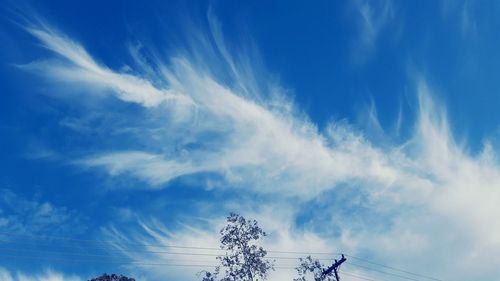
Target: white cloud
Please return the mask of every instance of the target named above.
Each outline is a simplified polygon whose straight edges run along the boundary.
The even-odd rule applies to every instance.
[[[395,18],[395,9],[393,1],[389,0],[377,1],[378,2],[361,0],[356,0],[352,2],[356,11],[356,16],[359,33],[356,43],[354,55],[358,61],[363,60],[366,55],[376,47],[376,44],[380,34],[390,21]]]
[[[37,234],[41,232],[50,233],[62,233],[69,232],[76,233],[84,230],[86,228],[81,224],[82,218],[76,212],[65,207],[56,206],[49,202],[30,199],[21,196],[8,189],[0,189],[0,226],[3,232],[0,236],[6,233],[16,233],[20,235],[27,234]]]
[[[109,237],[111,241],[116,241],[114,246],[118,249],[134,263],[139,264],[135,268],[139,268],[139,272],[146,272],[151,280],[162,280],[166,278],[178,280],[193,280],[201,270],[213,271],[215,265],[219,264],[215,256],[221,254],[221,251],[206,249],[189,249],[167,248],[172,245],[184,245],[190,247],[219,248],[219,230],[226,222],[221,218],[211,218],[206,221],[199,221],[193,224],[186,224],[173,230],[156,221],[140,222],[142,234],[132,235],[124,233],[112,227],[104,229],[104,233]],[[335,248],[328,244],[326,240],[309,231],[301,233],[296,231],[293,221],[293,209],[285,205],[270,205],[251,210],[256,206],[245,206],[239,202],[241,209],[249,218],[256,219],[261,227],[269,234],[261,241],[265,249],[272,250],[267,256],[275,261],[276,270],[270,273],[269,280],[291,280],[294,276],[299,254],[292,254],[278,253],[272,251],[295,251],[324,252]],[[173,266],[151,266],[150,263],[165,264],[177,264],[200,265],[191,267]],[[133,251],[130,247],[131,243],[138,243],[145,246],[140,251]],[[182,253],[176,255],[170,253]]]
[[[40,274],[27,274],[22,272],[18,272],[14,273],[8,271],[7,269],[0,267],[0,280],[5,281],[79,281],[83,279],[73,275],[66,275],[62,273],[51,270],[47,270]]]
[[[473,12],[473,4],[469,1],[465,1],[462,8],[461,15],[461,23],[462,33],[465,34],[476,34],[478,30],[477,29],[477,22],[475,18],[475,16]]]
[[[30,28],[30,32],[42,40],[47,47],[65,58],[66,62],[46,62],[37,66],[62,76],[57,79],[83,82],[111,89],[119,100],[140,104],[152,115],[134,130],[140,145],[118,151],[106,151],[75,162],[88,167],[104,168],[112,177],[126,174],[145,181],[158,188],[178,177],[202,173],[223,175],[225,181],[220,185],[244,188],[255,193],[275,196],[279,193],[289,203],[259,209],[254,214],[275,238],[272,248],[287,249],[323,249],[331,245],[361,255],[368,255],[381,262],[416,271],[425,266],[428,274],[451,280],[461,278],[490,279],[500,275],[498,253],[500,249],[499,226],[496,222],[500,209],[500,174],[495,152],[487,144],[480,155],[472,155],[455,141],[442,106],[433,101],[432,94],[424,80],[417,82],[419,109],[414,134],[401,144],[386,143],[382,146],[376,146],[346,123],[334,122],[322,131],[287,102],[283,105],[276,101],[287,101],[279,87],[269,87],[257,76],[249,75],[248,64],[235,62],[225,47],[221,47],[220,33],[214,31],[218,48],[223,48],[221,61],[229,65],[230,70],[222,73],[206,66],[214,57],[202,63],[208,45],[199,45],[200,52],[172,58],[168,64],[156,61],[165,89],[156,87],[148,79],[118,72],[97,64],[81,46],[49,29]],[[339,229],[338,235],[323,236],[310,229],[301,232],[294,227],[297,211],[289,206],[306,202],[314,206],[323,197],[339,190],[342,185],[365,196],[361,199],[347,198],[340,206],[322,207],[325,215],[320,222],[312,217],[311,227],[325,224]],[[171,231],[160,225],[144,224],[145,237],[136,237],[138,241],[190,245],[213,245],[216,240],[213,229],[200,228],[197,224],[182,230]],[[361,11],[365,22],[366,42],[372,42],[383,25],[375,19],[370,4],[364,2]],[[357,212],[339,214],[338,208],[352,202]],[[193,273],[183,269],[175,273],[178,278]],[[381,19],[389,17],[390,7],[384,7]],[[131,256],[138,260],[148,260],[149,256]],[[112,234],[118,239],[121,232],[111,229]],[[165,103],[170,99],[190,102]],[[358,213],[366,208],[372,216]],[[165,255],[157,254],[153,258],[166,259]],[[169,119],[155,118],[159,115],[168,115]],[[229,82],[219,77],[230,77]],[[375,123],[376,114],[370,116]]]
[[[478,35],[478,18],[477,13],[475,13],[476,7],[474,2],[466,0],[460,1],[442,1],[442,10],[443,18],[451,20],[451,23],[460,29],[463,36]]]
[[[351,176],[359,179],[351,188],[359,185],[357,192],[370,195],[366,201],[347,198],[353,202],[343,203],[331,203],[332,207],[319,206],[316,201],[307,201],[311,208],[318,208],[324,215],[319,218],[312,217],[304,230],[296,229],[295,220],[300,210],[300,199],[253,204],[243,201],[222,208],[241,210],[246,215],[257,219],[270,235],[267,245],[268,249],[285,251],[332,252],[344,251],[353,255],[368,256],[375,261],[418,273],[425,260],[426,274],[448,280],[452,280],[461,276],[487,279],[499,275],[497,265],[499,260],[496,254],[500,249],[500,241],[497,234],[500,230],[495,222],[500,209],[496,203],[500,201],[500,172],[492,146],[488,144],[479,155],[469,155],[453,138],[444,110],[430,98],[431,94],[424,80],[417,82],[420,110],[413,137],[401,146],[377,149],[355,135],[345,126],[330,128],[330,134],[340,146],[355,147],[347,150],[347,164],[352,165]],[[166,245],[199,245],[215,247],[217,239],[217,230],[223,222],[215,218],[209,230],[194,222],[187,228],[169,230],[161,225],[143,223],[147,235],[137,239],[143,243],[160,243]],[[384,166],[370,173],[356,171],[365,167],[363,162],[352,162],[348,154],[366,151],[361,155],[386,161]],[[353,204],[358,208],[366,208],[377,217],[373,220],[358,211],[338,214],[345,205]],[[272,276],[272,280],[289,280],[295,272],[290,268],[277,270]],[[191,278],[200,268],[173,270],[179,280]],[[344,269],[349,273],[373,276],[378,274],[347,264]],[[314,229],[319,225],[340,229],[338,235],[316,233]],[[385,177],[391,180],[386,184],[370,180],[370,175],[383,174],[385,166],[387,170]],[[132,260],[164,260],[166,256],[139,256],[133,255]],[[167,272],[163,269],[156,269],[158,276]],[[453,263],[444,262],[456,257],[461,257]],[[285,265],[293,267],[293,260]],[[471,267],[478,268],[474,271],[466,270]],[[354,264],[361,262],[351,259]],[[256,187],[255,192],[262,192]]]
[[[288,194],[308,197],[313,196],[340,183],[358,178],[366,178],[383,185],[387,185],[398,179],[397,171],[390,166],[387,157],[364,140],[362,136],[354,134],[340,124],[332,124],[323,135],[314,124],[294,112],[288,104],[275,103],[284,101],[280,92],[256,93],[250,90],[265,87],[258,85],[251,86],[246,80],[248,71],[234,76],[236,89],[217,81],[214,75],[194,64],[186,57],[175,58],[169,66],[160,63],[164,81],[169,90],[193,102],[187,107],[177,108],[173,106],[162,107],[158,99],[134,94],[150,92],[152,84],[143,79],[141,83],[136,83],[138,78],[119,74],[97,65],[82,47],[51,30],[28,29],[51,49],[69,60],[73,66],[70,71],[99,73],[104,71],[108,75],[120,77],[120,81],[112,82],[117,97],[126,101],[142,104],[146,107],[156,105],[156,109],[173,115],[173,120],[152,121],[147,127],[156,126],[167,131],[162,137],[166,141],[153,148],[155,152],[132,150],[108,152],[93,156],[78,162],[86,166],[105,167],[112,176],[127,173],[155,185],[161,185],[177,177],[201,172],[222,174],[228,182],[236,186],[251,187],[267,192],[280,192],[286,190]],[[196,149],[182,149],[172,153],[156,153],[166,149],[161,147],[179,138],[190,138]],[[58,62],[45,64],[51,71],[67,73],[69,69]],[[127,97],[123,98],[122,78],[125,85],[133,83],[136,90],[127,92]],[[186,123],[190,130],[177,130],[176,122],[188,122],[192,120],[196,122]],[[236,62],[229,61],[231,73],[236,72]],[[61,74],[57,79],[74,80]],[[108,83],[109,79],[104,78],[97,83]],[[223,60],[229,60],[226,49]],[[86,80],[92,85],[95,80]],[[279,100],[268,100],[276,96]]]
[[[196,173],[197,172],[203,171],[203,168],[187,163],[177,163],[179,162],[164,159],[161,155],[157,155],[136,151],[127,151],[125,152],[111,153],[80,161],[81,164],[92,167],[97,167],[101,166],[109,171],[110,175],[115,176],[126,173],[136,177],[144,179],[152,185],[157,186],[183,175]]]
[[[138,103],[148,107],[155,106],[167,101],[186,103],[191,102],[187,98],[168,89],[157,88],[150,82],[144,79],[130,74],[122,73],[118,73],[106,67],[99,64],[78,44],[45,25],[41,25],[38,27],[27,27],[26,30],[41,41],[43,46],[59,55],[63,60],[39,62],[35,62],[23,67],[41,72],[44,75],[64,81],[78,82],[92,89],[107,90],[111,90],[115,92],[117,97],[124,101]]]

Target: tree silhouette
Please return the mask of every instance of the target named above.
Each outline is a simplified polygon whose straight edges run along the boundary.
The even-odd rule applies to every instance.
[[[299,258],[300,263],[298,267],[296,267],[297,272],[299,277],[293,279],[293,281],[306,281],[310,280],[319,281],[336,281],[334,274],[330,270],[330,272],[324,275],[324,266],[320,263],[318,259],[313,259],[310,255],[305,258]],[[309,275],[310,276],[314,279],[310,279]]]
[[[105,273],[101,276],[90,280],[91,281],[135,281],[135,279],[126,277],[122,275],[118,275],[114,274],[109,275]]]
[[[273,269],[273,262],[264,259],[268,252],[256,243],[267,234],[258,226],[257,220],[248,220],[238,214],[232,213],[227,218],[227,225],[220,230],[221,237],[220,242],[221,242],[220,249],[225,250],[225,254],[217,257],[221,264],[215,268],[214,272],[205,271],[203,276],[202,281],[254,281],[267,279],[268,271]]]

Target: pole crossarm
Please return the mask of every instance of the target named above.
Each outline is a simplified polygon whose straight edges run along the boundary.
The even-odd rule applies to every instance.
[[[333,263],[330,267],[323,271],[323,276],[324,276],[332,272],[333,271],[335,272],[335,276],[337,281],[339,281],[338,272],[337,274],[337,269],[342,263],[346,261],[346,259],[344,255],[342,253],[341,258],[342,259],[338,260],[339,261],[335,260],[334,265]]]

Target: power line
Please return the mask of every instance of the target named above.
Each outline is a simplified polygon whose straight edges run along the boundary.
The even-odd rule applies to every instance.
[[[32,238],[34,240],[46,240],[50,239],[77,242],[108,244],[114,244],[134,246],[149,247],[180,249],[202,250],[215,251],[226,251],[223,249],[212,247],[189,246],[177,245],[149,244],[126,241],[107,240],[87,239],[81,239],[61,236],[43,235],[44,236],[29,234],[19,234],[10,232],[0,232],[0,235],[15,236],[23,236]],[[444,280],[429,276],[412,272],[387,265],[371,261],[367,259],[345,254],[345,256],[364,262],[383,267],[406,274],[437,281],[444,281]],[[285,254],[316,255],[337,255],[342,253],[324,252],[315,252],[293,251],[267,250],[268,253]],[[295,257],[269,257],[267,258],[282,259],[295,259]],[[219,256],[216,254],[194,254],[188,253],[192,255],[211,256]],[[137,251],[155,253],[163,253],[160,251],[156,251],[134,250]],[[420,280],[408,277],[404,277],[405,279],[412,280]],[[330,261],[332,260],[323,258],[317,260]],[[175,254],[172,252],[162,252],[166,254]],[[389,273],[395,276],[402,276],[397,274]],[[3,241],[9,243],[11,242],[5,241]]]
[[[19,234],[14,233],[10,232],[0,232],[0,235],[15,236],[23,236],[30,237],[35,240],[48,240],[46,239],[63,240],[81,242],[87,242],[105,244],[110,243],[114,244],[118,243],[122,245],[129,245],[147,247],[172,248],[189,249],[222,251],[226,251],[224,249],[213,247],[187,246],[174,245],[154,244],[149,244],[141,243],[126,241],[106,240],[90,239],[82,239],[69,237],[48,235]],[[322,252],[314,252],[292,251],[268,250],[266,252],[273,253],[293,254],[316,255],[336,255],[342,253]]]
[[[0,257],[25,259],[36,260],[40,260],[56,262],[69,263],[89,263],[106,264],[129,265],[140,265],[163,266],[180,266],[203,267],[214,267],[217,265],[199,264],[183,264],[161,263],[142,262],[132,261],[127,261],[129,262],[121,261],[101,261],[103,260],[96,261],[95,259],[91,260],[85,259],[73,259],[50,257],[31,256],[15,255],[6,255],[2,253]]]
[[[67,263],[87,263],[108,264],[127,265],[150,266],[168,266],[191,267],[215,267],[220,265],[204,264],[191,264],[163,263],[142,262],[132,261],[127,261],[129,262],[121,261],[101,261],[103,260],[96,261],[95,259],[91,260],[87,259],[72,259],[52,257],[29,256],[17,255],[6,255],[0,252],[0,258],[4,257],[9,259],[16,258],[23,259],[40,260],[56,262]],[[273,268],[282,269],[292,269],[295,267],[281,266],[276,266]]]
[[[0,248],[3,252],[11,252],[15,253],[19,252],[24,253],[48,254],[52,254],[60,256],[68,256],[87,257],[92,258],[90,257],[112,258],[124,258],[116,255],[101,254],[85,253],[66,252],[60,251],[39,250],[37,249],[18,249],[4,248]],[[183,253],[179,253],[178,255],[183,255]],[[187,254],[191,257],[193,255]],[[127,253],[124,253],[126,257]],[[129,253],[128,254],[132,254],[133,253]],[[164,259],[167,260],[169,259]]]
[[[118,257],[115,255],[103,254],[83,253],[79,253],[64,251],[43,250],[39,249],[16,249],[5,247],[0,247],[0,250],[12,252],[25,252],[46,254],[50,254],[65,255],[74,256],[97,257],[107,257],[111,258]],[[191,256],[200,256],[215,257],[220,256],[215,254],[195,253],[176,252],[156,251],[140,251],[143,253],[154,254],[158,253],[170,255]],[[298,258],[290,257],[282,257],[268,256],[263,259],[286,260],[298,260]],[[129,250],[112,250],[111,253],[128,255],[126,254],[134,254]]]
[[[128,245],[140,246],[145,247],[151,247],[172,248],[191,249],[214,250],[222,251],[223,249],[212,247],[183,246],[174,245],[152,244],[148,244],[140,243],[125,241],[102,240],[92,239],[82,239],[69,237],[46,235],[41,235],[23,234],[21,235],[13,233],[4,232],[0,232],[0,235],[17,236],[23,236],[30,237],[35,240],[48,240],[46,239],[62,240],[80,242],[87,242],[104,244],[111,243],[118,243]]]
[[[76,239],[72,239],[69,241],[86,242],[98,242],[102,244],[105,243],[114,243],[108,246],[102,245],[93,245],[94,248],[99,249],[110,251],[110,246],[118,248],[120,252],[132,251],[133,250],[131,249],[123,249],[115,245],[121,245],[125,244],[150,247],[166,247],[176,249],[204,250],[211,250],[226,251],[225,249],[221,249],[205,247],[190,246],[168,245],[138,244],[140,243],[124,243],[112,241],[100,240]],[[137,252],[154,253],[161,253],[170,254],[212,256],[218,256],[222,254],[190,253],[185,253],[166,251],[156,251],[141,249],[132,249]],[[265,250],[269,253],[282,254],[317,254],[319,253],[309,252],[287,251],[269,250]],[[291,257],[269,256],[268,258],[279,259],[286,259],[293,260],[298,259],[303,257],[301,256]],[[21,242],[4,240],[0,240],[0,244],[19,244],[23,245],[27,242]],[[84,247],[77,245],[64,245],[64,247],[77,248]],[[326,261],[331,261],[331,258],[320,258],[317,260]],[[44,238],[33,236],[34,240],[45,240]],[[36,245],[40,245],[39,243],[33,244]],[[46,246],[52,244],[44,244]],[[68,238],[63,240],[69,240]]]
[[[374,279],[364,276],[356,274],[353,274],[349,272],[347,272],[343,270],[341,272],[346,275],[359,279],[370,281],[379,281],[379,280]]]
[[[428,279],[438,281],[444,281],[444,280],[429,276],[421,274],[411,272],[406,270],[400,269],[390,266],[371,261],[366,259],[350,255],[346,254],[345,255],[347,256],[354,259],[371,264],[383,267],[411,275]]]
[[[368,270],[392,276],[404,279],[415,281],[422,281],[419,279],[417,279],[401,275],[388,272],[361,265],[350,262],[346,263],[350,265],[351,265]]]
[[[118,246],[112,245],[104,246],[106,245],[92,245],[92,249],[106,251],[104,252],[118,253],[135,252],[156,254],[179,255],[209,256],[216,257],[222,255],[223,253],[216,254],[193,252],[184,252],[160,251],[143,249],[139,249],[123,248]],[[287,256],[267,256],[266,258],[270,259],[295,260],[299,260],[303,256],[297,256],[293,257]],[[88,246],[72,245],[66,245],[57,245],[62,248],[79,249],[83,248],[87,250],[90,248]],[[0,240],[0,245],[2,244],[26,245],[26,242],[21,242]],[[54,245],[52,244],[47,244],[33,243],[33,246],[44,246],[46,247]],[[190,250],[204,250],[204,248],[192,247],[191,246]],[[331,258],[320,258],[317,260],[324,261],[331,261]],[[284,251],[266,251],[277,254],[284,253]],[[0,249],[8,249],[10,248],[0,247]],[[174,247],[180,247],[179,245]],[[226,251],[222,249],[218,250]],[[291,253],[290,251],[285,253]]]
[[[215,267],[219,265],[201,264],[191,264],[197,262],[208,262],[205,260],[182,260],[182,262],[189,262],[189,264],[169,263],[177,261],[174,259],[163,259],[168,262],[155,263],[147,262],[129,261],[130,258],[121,258],[121,261],[115,260],[111,261],[105,260],[99,260],[97,263],[95,259],[73,259],[45,256],[35,256],[13,255],[0,253],[0,258],[3,257],[36,260],[40,260],[56,262],[75,263],[87,263],[110,264],[126,265],[149,266],[169,266],[192,267]],[[55,251],[37,250],[15,249],[3,249],[13,252],[29,252],[42,254],[47,253],[76,256],[79,257],[101,257],[116,258],[116,256],[87,254],[71,253]],[[383,271],[350,262],[346,262],[348,264],[376,272],[396,277],[414,281],[421,281],[421,280]],[[273,266],[277,269],[295,269],[295,267],[287,266]],[[374,281],[375,280],[360,276],[355,276],[362,279]],[[193,255],[192,253],[172,253],[175,254],[180,254]],[[342,271],[342,274],[353,275],[348,272]]]
[[[113,255],[98,254],[80,253],[58,251],[54,251],[33,249],[19,249],[5,248],[1,248],[4,252],[17,253],[25,253],[48,254],[52,254],[60,256],[69,256],[89,258],[97,257],[115,259],[112,263],[127,264],[131,263],[135,264],[137,262],[130,262],[130,258]],[[366,269],[397,277],[415,281],[419,281],[419,280],[383,271],[378,270],[360,265],[352,263],[349,264],[360,267]],[[200,256],[217,256],[212,254],[192,253],[169,253],[175,255]],[[36,257],[30,256],[29,259],[38,258],[46,260],[50,260],[59,259],[56,257],[45,256],[43,257]],[[194,263],[199,262],[207,262],[207,260],[187,260],[181,259],[181,261]],[[179,260],[173,259],[162,259],[163,261],[170,262],[180,261]],[[293,267],[276,266],[276,268],[295,268]],[[85,262],[95,262],[95,260],[85,260]],[[13,255],[16,257],[26,257],[24,256]],[[161,265],[164,263],[153,264],[156,265]],[[274,257],[269,257],[265,259],[271,259]],[[117,257],[120,261],[116,261]],[[199,266],[194,264],[191,266]],[[76,260],[71,260],[74,262]]]
[[[101,260],[97,263],[102,264],[130,265],[141,266],[158,266],[181,267],[193,267],[202,268],[211,267],[215,267],[218,265],[206,264],[178,263],[166,263],[138,262],[130,261],[132,262],[112,261],[103,261]],[[86,263],[96,263],[95,260],[70,259],[49,257],[26,256],[12,255],[7,255],[3,254],[0,254],[0,258],[4,257],[9,258],[15,258],[35,260],[46,260],[54,262],[69,263],[75,263],[79,264]],[[379,281],[365,276],[350,273],[342,269],[342,273],[349,276],[364,280],[371,281]],[[294,267],[278,266],[273,267],[279,269],[289,269]],[[192,261],[186,261],[189,262],[194,262]]]

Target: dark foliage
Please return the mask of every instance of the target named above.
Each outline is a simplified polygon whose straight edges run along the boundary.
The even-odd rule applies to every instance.
[[[135,281],[135,279],[134,278],[130,278],[120,275],[113,274],[109,275],[107,274],[103,274],[102,276],[89,280],[90,281]]]
[[[300,258],[300,265],[296,269],[299,276],[293,280],[296,281],[305,281],[309,280],[320,281],[334,281],[336,280],[333,272],[327,273],[329,274],[324,274],[324,266],[320,263],[318,259],[313,259],[310,255],[305,258]]]

